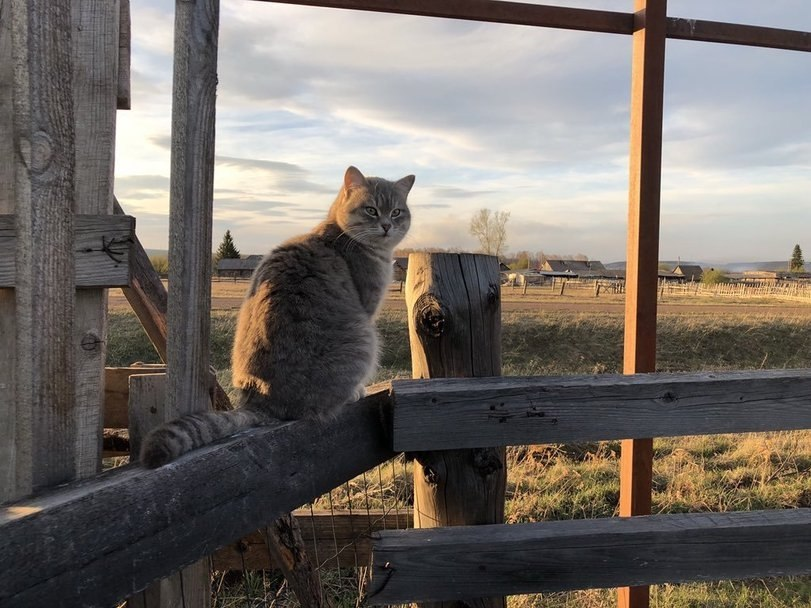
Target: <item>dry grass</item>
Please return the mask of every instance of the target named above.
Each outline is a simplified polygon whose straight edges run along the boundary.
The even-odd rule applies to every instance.
[[[654,512],[662,513],[811,507],[811,432],[789,432],[656,439],[653,493]],[[658,334],[658,366],[660,371],[682,371],[811,367],[811,317],[786,318],[743,309],[735,315],[685,314],[660,316]],[[527,446],[508,450],[507,521],[516,522],[612,516],[617,511],[619,446],[615,441],[594,444]],[[546,375],[620,372],[622,352],[622,315],[551,312],[503,314],[503,372],[510,375]],[[774,580],[659,586],[651,589],[654,608],[811,606],[811,583],[806,577]],[[408,508],[411,492],[409,464],[399,460],[349,482],[318,501],[317,508]],[[216,607],[296,605],[279,585],[280,581],[267,573],[252,573],[221,590]],[[131,314],[111,314],[108,356],[110,366],[157,359]],[[385,312],[380,324],[385,346],[378,380],[411,375],[405,316],[398,312]],[[614,591],[592,590],[572,593],[516,597],[509,600],[512,608],[602,608],[615,605]],[[233,329],[234,313],[217,313],[212,320],[212,358],[216,367],[227,368]],[[355,605],[359,578],[352,572],[324,571],[327,584],[341,606]],[[221,372],[221,382],[228,385],[228,370]]]

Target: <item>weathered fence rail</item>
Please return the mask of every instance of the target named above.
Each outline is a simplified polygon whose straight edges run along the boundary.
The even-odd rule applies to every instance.
[[[380,418],[390,398],[384,390],[351,407],[342,408],[326,429],[313,422],[298,422],[246,432],[229,441],[195,451],[176,462],[153,471],[129,465],[0,508],[0,564],[0,607],[64,605],[107,607],[145,588],[148,584],[222,547],[394,456]]]
[[[811,508],[791,510],[661,515],[519,524],[383,532],[373,546],[373,579],[367,591],[368,604],[392,604],[418,600],[456,600],[483,594],[518,594],[596,588],[811,574]]]
[[[398,381],[355,406],[343,408],[327,430],[309,421],[250,431],[224,442],[192,453],[174,463],[151,472],[131,465],[0,508],[0,562],[6,565],[0,573],[0,606],[46,605],[60,601],[75,605],[106,606],[139,590],[152,581],[219,548],[393,456],[389,431],[394,428],[394,445],[431,449],[470,447],[469,433],[477,444],[558,442],[566,438],[605,439],[623,437],[811,427],[811,378],[808,370],[712,374],[660,374],[534,379],[487,378]],[[748,534],[753,534],[752,553],[779,546],[788,555],[799,555],[789,574],[811,567],[808,535],[798,532],[808,512],[799,510],[795,520],[774,512],[740,520],[737,514],[712,514],[690,519],[656,516],[649,524],[609,523],[605,520],[548,523],[558,531],[537,555],[574,536],[602,537],[602,559],[621,559],[605,585],[640,583],[639,568],[622,569],[634,563],[635,542],[661,525],[661,535],[648,537],[652,546],[666,537],[691,548],[695,556],[706,549],[712,557],[713,535],[701,539],[710,522],[743,535],[727,568],[674,570],[670,579],[664,567],[656,571],[657,581],[697,578],[744,578],[756,570],[744,568]],[[389,531],[382,536],[388,569],[376,558],[375,601],[391,601],[395,588],[380,581],[407,578],[416,565],[412,557],[401,563],[411,541],[391,540]],[[428,445],[400,439],[415,408],[420,408],[419,429],[433,439]],[[524,592],[521,585],[512,588],[466,587],[468,594],[483,595]],[[760,575],[784,573],[777,557],[755,571]],[[589,586],[589,560],[582,560],[578,587]],[[615,535],[612,530],[637,530],[644,536]],[[410,596],[395,601],[410,601],[421,597],[412,584]],[[508,580],[518,580],[526,570],[518,567]],[[618,418],[637,422],[619,430]],[[471,554],[488,546],[471,541]],[[576,545],[564,545],[559,550],[574,555]],[[638,560],[646,561],[646,544],[642,542]],[[419,534],[437,534],[440,539],[446,531],[424,530]],[[436,434],[437,425],[444,425],[444,442]],[[442,421],[438,412],[448,410],[451,418]],[[121,504],[138,505],[122,512]]]
[[[739,372],[578,376],[556,377],[441,379],[426,381],[394,381],[393,448],[399,451],[450,449],[491,446],[570,442],[706,434],[752,432],[811,428],[811,369]]]

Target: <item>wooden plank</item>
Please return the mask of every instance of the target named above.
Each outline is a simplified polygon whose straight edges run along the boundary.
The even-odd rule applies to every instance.
[[[16,363],[16,308],[14,290],[0,288],[0,504],[26,494],[26,487],[18,489],[16,475],[16,437],[17,403],[14,379]],[[0,214],[13,214],[15,209],[15,164],[17,160],[14,145],[13,110],[14,61],[0,61]],[[0,2],[0,57],[10,58],[12,53],[11,2]]]
[[[73,333],[74,302],[73,205],[75,186],[75,140],[72,86],[71,5],[68,0],[11,1],[11,19],[14,65],[14,116],[16,255],[18,274],[15,287],[16,309],[16,468],[19,489],[25,491],[65,482],[75,476],[75,367]]]
[[[131,273],[129,287],[122,287],[122,291],[151,341],[162,361],[166,361],[168,332],[167,323],[168,293],[160,277],[152,265],[150,260],[137,235],[133,235],[129,268]],[[212,368],[213,401],[215,410],[232,409],[229,397],[217,380]],[[114,212],[119,215],[124,215],[124,211],[114,198]]]
[[[74,213],[111,215],[113,195],[118,67],[118,47],[120,16],[119,0],[74,0],[72,4],[73,91],[76,138],[76,156]],[[84,289],[75,293],[74,347],[76,367],[76,474],[81,477],[92,475],[101,470],[103,397],[107,336],[107,292],[103,289]],[[104,267],[117,266],[128,276],[128,266],[105,256]],[[131,232],[124,244],[124,249],[129,249]]]
[[[104,428],[128,428],[130,423],[129,414],[129,382],[130,376],[148,374],[165,374],[166,368],[161,364],[140,364],[127,367],[105,368],[105,385]]]
[[[118,51],[118,71],[117,94],[117,110],[131,110],[131,23],[130,0],[120,0],[120,8],[119,38]]]
[[[0,512],[0,564],[0,607],[64,605],[109,606],[137,592],[169,571],[184,566],[248,533],[394,456],[389,447],[381,422],[381,409],[389,405],[389,394],[384,391],[337,411],[328,428],[314,421],[290,422],[277,427],[251,430],[222,443],[197,450],[155,471],[129,465],[36,497],[5,505]],[[132,509],[122,509],[122,505],[138,505]]]
[[[317,565],[321,568],[368,566],[371,562],[372,532],[390,529],[404,529],[413,527],[411,513],[379,510],[361,510],[354,513],[300,510],[293,513],[300,529],[308,555],[318,556]],[[278,567],[270,558],[264,529],[252,533],[220,549],[212,555],[212,568],[219,571],[236,570],[266,570]]]
[[[73,274],[76,288],[126,287],[131,279],[129,266],[135,225],[134,217],[129,216],[86,215],[75,215],[71,247],[75,263]],[[14,287],[16,278],[16,264],[13,252],[17,246],[15,216],[3,213],[0,217],[0,288]]]
[[[487,446],[613,440],[631,437],[669,436],[751,432],[811,428],[811,369],[712,373],[482,378],[472,379],[396,380],[391,383],[394,397],[393,446],[396,451],[455,449]]]
[[[665,515],[484,526],[384,532],[374,541],[372,579],[368,588],[367,603],[377,605],[426,600],[454,600],[471,594],[513,594],[540,593],[580,589],[811,574],[811,508],[789,510]]]
[[[811,52],[811,32],[806,32],[758,26],[679,18],[667,18],[667,38],[770,48],[788,50]]]
[[[133,239],[130,264],[131,274],[131,281],[129,286],[122,289],[124,294],[163,362],[167,360],[166,346],[168,334],[166,317],[168,304],[168,296],[166,288],[152,265],[146,252],[138,237],[134,234]],[[114,201],[114,213],[118,215],[124,215],[124,211],[116,199]]]
[[[629,13],[553,6],[494,0],[399,0],[395,2],[388,0],[262,0],[279,3],[400,14],[467,20],[496,23],[535,26],[606,33],[629,34],[633,33],[633,16]]]
[[[493,256],[466,254],[420,254],[410,254],[406,286],[406,299],[412,359],[412,373],[415,378],[470,377],[498,376],[501,372],[501,325],[498,259]],[[503,522],[506,479],[505,448],[475,446],[473,450],[453,450],[425,451],[414,454],[418,466],[414,466],[414,526],[418,528],[497,523]],[[469,603],[452,605],[458,608],[472,604],[494,608],[506,606],[504,597],[489,597],[472,600],[467,596]],[[434,403],[434,409],[442,409]]]
[[[215,109],[219,15],[219,0],[203,0],[193,3],[176,0],[175,9],[170,198],[169,268],[167,360],[168,374],[166,409],[167,419],[210,409],[213,389],[210,378],[210,325]],[[207,560],[203,560],[179,573],[184,579],[182,598],[171,593],[163,596],[159,605],[173,606],[179,601],[203,608],[210,605],[211,595]]]
[[[170,189],[169,283],[172,287],[168,299],[168,335],[167,360],[170,376],[167,397],[172,415],[180,415],[210,408],[209,360],[211,249],[212,235],[215,103],[219,4],[217,0],[206,0],[199,3],[176,2],[174,85],[172,120],[172,167]]]
[[[261,0],[268,2],[400,14],[563,29],[630,35],[634,33],[634,15],[630,13],[541,5],[493,0],[400,0],[396,3],[389,0]],[[668,18],[666,34],[668,38],[811,52],[811,32],[694,19]]]
[[[167,421],[166,408],[166,392],[167,378],[166,374],[132,375],[129,379],[129,395],[130,403],[129,412],[130,422],[129,426],[130,454],[131,462],[138,462],[142,441],[149,431]],[[196,605],[201,600],[200,593],[195,587],[199,587],[200,567],[193,566],[172,576],[168,576],[129,598],[127,602],[127,608],[143,608],[167,606],[182,606],[186,604],[185,586],[190,584],[190,593],[195,594],[188,598],[189,605]],[[204,598],[203,603],[209,603]]]
[[[656,332],[663,111],[667,0],[635,0],[635,30],[633,34],[628,217],[623,371],[627,374],[656,371]],[[651,505],[653,445],[652,438],[625,439],[621,446],[620,516],[649,514]],[[618,608],[646,608],[649,604],[648,589],[622,589],[618,590]]]

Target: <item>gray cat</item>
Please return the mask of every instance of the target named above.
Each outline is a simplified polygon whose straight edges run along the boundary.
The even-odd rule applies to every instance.
[[[378,340],[374,322],[392,278],[393,250],[404,237],[411,223],[406,198],[415,180],[413,174],[394,182],[372,177],[366,178],[355,166],[345,171],[344,183],[325,220],[310,233],[287,241],[269,253],[256,270],[239,314],[232,357],[232,380],[239,393],[237,408],[231,411],[198,413],[174,420],[156,429],[146,436],[140,457],[143,466],[156,468],[187,452],[247,428],[279,420],[310,418],[328,420],[335,408],[364,396],[364,384],[371,379],[377,364]]]

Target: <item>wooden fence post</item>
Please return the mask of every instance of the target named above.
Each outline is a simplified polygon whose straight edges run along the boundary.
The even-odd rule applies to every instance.
[[[470,254],[436,254],[416,253],[409,256],[406,297],[414,378],[497,376],[501,373],[501,334],[499,268],[496,257]],[[417,453],[414,471],[414,525],[418,528],[460,525],[503,523],[506,476],[505,448],[495,448]],[[476,600],[475,606],[505,607],[504,597]],[[464,601],[423,606],[464,606]]]
[[[2,314],[15,316],[4,321],[0,366],[6,370],[0,378],[0,475],[0,500],[6,500],[73,479],[76,475],[77,425],[75,403],[74,294],[73,205],[75,190],[75,138],[72,83],[71,4],[66,1],[15,1],[1,3],[3,64],[14,68],[3,67],[2,104],[3,155],[12,154],[3,159],[3,207],[5,211],[13,199],[16,218],[16,266],[15,291],[2,296]]]
[[[627,374],[656,371],[657,292],[659,241],[662,129],[667,12],[667,0],[633,0],[635,9],[632,60],[630,156],[629,161],[629,184],[624,349],[623,371]],[[645,515],[651,512],[653,438],[623,440],[621,449],[620,496],[619,512],[621,516]],[[618,589],[618,608],[648,608],[650,591],[644,586]]]
[[[137,462],[142,440],[150,430],[173,418],[167,406],[166,396],[167,390],[167,377],[165,373],[154,374],[132,375],[129,379],[129,418],[130,458],[131,462]],[[205,606],[209,601],[208,566],[206,561],[202,561],[173,575],[159,580],[141,592],[129,598],[127,602],[128,608],[160,608],[164,606]],[[206,583],[204,589],[200,584],[201,575]]]

